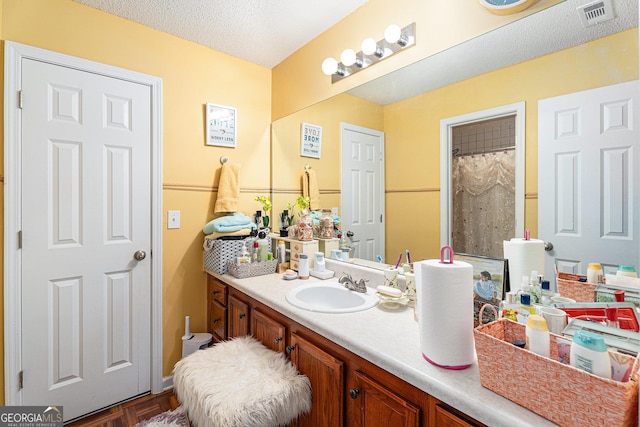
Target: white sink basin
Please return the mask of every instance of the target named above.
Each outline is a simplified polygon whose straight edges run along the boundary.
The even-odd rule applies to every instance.
[[[289,291],[286,296],[286,300],[291,304],[299,308],[314,312],[333,313],[348,313],[366,310],[373,307],[378,303],[378,299],[375,294],[375,290],[368,288],[366,293],[361,293],[347,289],[341,284],[336,281],[316,283],[307,285],[303,284]]]

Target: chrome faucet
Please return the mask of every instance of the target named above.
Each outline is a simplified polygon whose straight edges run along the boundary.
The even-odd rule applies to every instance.
[[[347,289],[362,293],[367,293],[366,280],[361,278],[357,283],[350,275],[346,273],[342,273],[342,274],[338,281],[346,287]]]

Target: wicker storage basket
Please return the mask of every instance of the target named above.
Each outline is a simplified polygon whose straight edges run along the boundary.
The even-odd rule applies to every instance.
[[[587,276],[575,274],[559,272],[556,277],[557,283],[557,289],[561,296],[573,299],[577,302],[594,302],[595,298],[595,293],[596,284],[585,282],[580,282],[579,279]]]
[[[625,383],[599,377],[557,361],[556,335],[551,334],[550,358],[546,358],[511,344],[512,340],[525,340],[525,325],[505,319],[501,319],[478,327],[474,331],[481,385],[526,408],[562,426],[638,426],[638,361],[636,357],[629,381]]]
[[[246,263],[238,264],[233,261],[228,261],[228,272],[236,278],[244,278],[275,273],[277,264],[277,260],[269,260],[271,261],[266,261],[254,263]]]
[[[206,236],[204,245],[205,249],[204,256],[204,270],[212,271],[219,274],[226,274],[229,260],[235,260],[241,253],[243,248],[247,243],[252,244],[248,239],[236,240],[230,240],[212,239]],[[267,238],[268,246],[268,251],[271,252],[271,238]],[[246,248],[251,251],[251,246]]]

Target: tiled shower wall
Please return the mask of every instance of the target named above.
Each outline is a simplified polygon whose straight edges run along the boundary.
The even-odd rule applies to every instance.
[[[453,144],[452,149],[456,156],[474,154],[478,154],[515,147],[515,115],[511,115],[494,119],[486,120],[479,122],[456,126],[452,130]]]

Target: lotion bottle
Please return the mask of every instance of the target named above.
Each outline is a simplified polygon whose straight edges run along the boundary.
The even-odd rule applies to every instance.
[[[609,353],[603,337],[597,334],[587,331],[579,330],[575,332],[570,352],[570,364],[575,367],[605,378],[611,378],[611,369]]]
[[[301,279],[308,279],[309,277],[309,264],[308,255],[306,254],[300,254],[298,266],[298,278]]]
[[[549,358],[550,353],[550,346],[549,333],[546,321],[542,316],[536,315],[530,315],[527,320],[526,333],[526,348],[531,351],[541,356]]]

